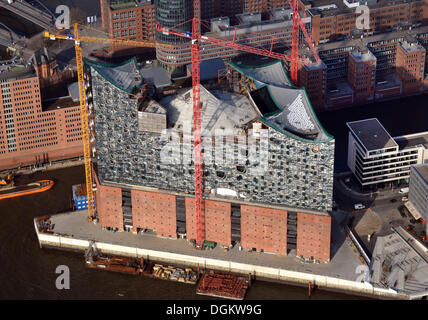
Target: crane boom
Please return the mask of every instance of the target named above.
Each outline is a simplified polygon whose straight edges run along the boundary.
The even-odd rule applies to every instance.
[[[305,37],[305,39],[311,50],[314,56],[316,61],[318,64],[322,63],[322,62],[319,56],[318,52],[313,43],[313,39],[312,38],[308,33],[297,9],[296,14],[297,20],[302,31]],[[291,5],[291,3],[289,0],[289,4]],[[305,14],[304,17],[306,17]]]
[[[125,45],[141,47],[156,47],[156,42],[148,42],[136,41],[117,39],[109,38],[82,36],[83,37],[79,37],[78,41],[87,42],[106,42],[114,44],[118,44]],[[52,34],[47,31],[44,34],[44,36],[51,39],[52,40],[60,39],[65,40],[70,40],[74,41],[78,39],[76,39],[76,34],[73,36],[70,35]],[[167,46],[169,45],[164,45]]]
[[[207,43],[217,45],[222,47],[231,48],[240,51],[252,53],[257,55],[264,56],[280,60],[287,61],[292,60],[292,57],[288,55],[275,52],[268,50],[253,47],[238,43],[234,41],[219,39],[211,37],[204,35],[200,36],[200,43]],[[167,35],[169,34],[178,36],[190,39],[193,39],[191,35],[174,30],[157,24],[156,26],[157,30],[162,32]],[[311,63],[309,59],[305,59],[297,58],[297,62],[306,65],[310,65]]]

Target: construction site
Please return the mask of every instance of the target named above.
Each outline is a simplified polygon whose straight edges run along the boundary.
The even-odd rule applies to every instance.
[[[330,261],[331,218],[329,212],[332,208],[334,156],[334,138],[327,133],[317,119],[305,89],[295,87],[299,65],[313,65],[313,61],[299,57],[299,38],[302,33],[316,61],[321,62],[299,14],[299,9],[295,0],[293,15],[293,32],[291,56],[276,52],[273,36],[270,48],[251,47],[232,41],[219,40],[202,34],[199,1],[193,1],[193,19],[181,21],[184,17],[176,16],[175,26],[158,24],[156,28],[164,51],[179,39],[192,42],[192,88],[178,88],[173,95],[158,92],[155,81],[144,76],[141,64],[134,58],[118,64],[107,64],[82,57],[80,41],[94,41],[84,37],[80,39],[77,24],[73,36],[64,37],[47,34],[51,39],[76,40],[76,59],[78,68],[89,220],[97,219],[104,229],[137,233],[153,233],[159,237],[188,239],[197,248],[202,249],[212,242],[227,248],[237,247],[247,250],[296,256],[326,262]],[[226,62],[227,68],[222,82],[208,88],[201,84],[201,76],[199,47],[202,43],[229,48],[251,54]],[[289,63],[291,82],[283,62]],[[191,26],[191,32],[183,31],[182,25]]]
[[[314,64],[306,58],[299,58],[299,35],[303,35],[316,61],[321,62],[301,19],[296,0],[294,4],[292,51],[290,56],[273,50],[275,40],[272,36],[270,48],[251,47],[231,41],[220,40],[201,34],[201,25],[199,1],[193,1],[193,18],[187,21],[175,21],[177,27],[157,24],[157,32],[162,35],[161,44],[165,50],[180,38],[192,43],[192,88],[177,88],[173,94],[158,91],[154,80],[144,76],[142,65],[134,58],[118,64],[108,64],[82,57],[81,41],[97,41],[80,35],[76,24],[73,37],[45,33],[48,38],[75,41],[81,107],[89,220],[97,220],[104,229],[137,233],[152,233],[160,237],[186,239],[200,250],[215,242],[225,248],[239,247],[246,250],[296,256],[323,262],[330,262],[331,217],[333,186],[334,151],[334,138],[327,133],[319,122],[304,88],[296,88],[299,65]],[[199,47],[204,42],[214,46],[227,47],[250,54],[227,62],[223,81],[208,88],[201,84],[201,73]],[[138,42],[113,40],[118,44],[144,46],[144,42]],[[182,25],[191,26],[191,32],[183,31]],[[290,80],[283,63],[288,61]]]

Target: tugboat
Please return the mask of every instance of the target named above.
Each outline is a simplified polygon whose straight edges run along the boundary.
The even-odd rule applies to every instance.
[[[0,200],[10,198],[18,197],[31,194],[40,193],[48,190],[52,188],[55,183],[51,180],[41,180],[34,182],[26,184],[27,185],[16,186],[14,182],[14,171],[7,173],[0,177]]]

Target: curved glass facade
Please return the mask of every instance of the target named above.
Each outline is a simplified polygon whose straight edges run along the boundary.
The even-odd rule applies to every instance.
[[[181,23],[191,19],[193,17],[192,10],[192,0],[155,0],[156,16],[156,21],[165,27],[173,27]],[[170,35],[166,35],[161,32],[156,32],[156,40],[161,43],[167,43],[171,44],[182,43],[188,41],[188,39],[176,36]],[[175,29],[179,31],[186,32],[191,31],[192,26],[190,22],[186,23]]]

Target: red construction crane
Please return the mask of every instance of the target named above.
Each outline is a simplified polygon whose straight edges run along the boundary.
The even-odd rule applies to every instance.
[[[201,36],[200,15],[200,0],[194,0],[194,17],[192,23],[192,46],[191,50],[192,58],[192,77],[193,99],[193,124],[194,146],[194,160],[195,202],[196,224],[196,244],[197,248],[203,248],[203,243],[205,239],[205,221],[203,197],[202,157],[201,130],[201,115],[200,92],[200,59],[199,44]]]
[[[299,24],[302,28],[308,44],[311,40],[305,29],[298,12],[297,0],[293,0],[293,27],[292,50],[292,56],[274,52],[273,49],[274,40],[273,36],[270,50],[252,47],[235,42],[236,38],[236,30],[232,41],[225,40],[201,35],[200,4],[200,0],[195,0],[193,4],[194,6],[194,18],[186,22],[192,21],[192,34],[176,31],[172,28],[163,27],[159,23],[155,26],[157,30],[167,35],[174,35],[186,38],[191,39],[192,73],[193,97],[193,127],[194,149],[195,191],[196,234],[196,248],[202,248],[205,237],[205,222],[203,192],[203,170],[201,126],[200,78],[200,43],[207,43],[217,45],[222,47],[231,48],[241,51],[286,61],[291,61],[291,72],[293,84],[297,85],[297,66],[299,63],[307,65],[311,64],[310,59],[300,59],[298,56],[298,38]],[[309,43],[317,62],[320,62],[317,52],[312,43]]]
[[[299,26],[303,33],[306,41],[312,51],[317,63],[320,64],[321,60],[316,49],[313,44],[313,41],[310,35],[308,34],[303,22],[299,14],[298,0],[293,0],[293,4],[289,1],[290,6],[292,6],[293,10],[292,46],[290,73],[291,80],[297,87],[298,81],[298,66],[299,36]]]

